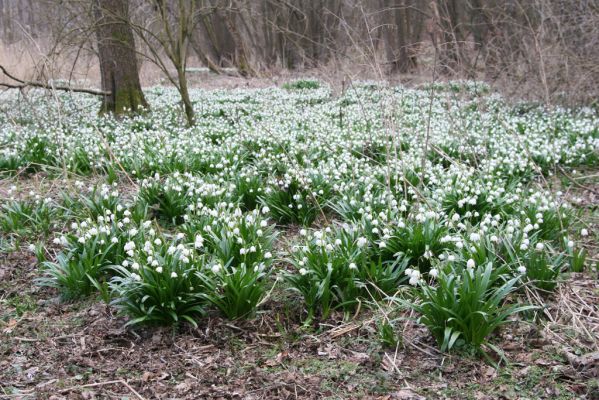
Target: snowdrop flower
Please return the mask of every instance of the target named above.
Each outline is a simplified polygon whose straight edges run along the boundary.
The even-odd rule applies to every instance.
[[[264,254],[264,258],[266,259],[270,259],[272,258],[272,254],[271,252],[267,252]]]
[[[437,269],[436,268],[432,268],[429,272],[429,277],[430,275],[433,279],[437,278],[439,273]]]
[[[537,243],[535,247],[536,251],[542,251],[544,248],[544,244],[540,242],[538,243]]]
[[[140,266],[137,262],[134,262],[131,266],[132,269],[135,270],[139,270]]]
[[[518,273],[523,274],[527,273],[526,272],[526,267],[524,266],[519,266],[517,269]]]
[[[568,248],[572,249],[574,246],[574,242],[571,240],[570,239],[567,243]]]
[[[469,259],[467,262],[467,268],[472,269],[476,266],[474,265],[476,265],[474,260],[473,259]]]
[[[301,268],[299,271],[300,275],[302,275],[302,276],[307,274],[307,270],[305,268]]]
[[[585,237],[588,236],[588,230],[585,228],[584,227],[581,231],[581,236]]]
[[[201,234],[197,234],[195,238],[194,245],[195,248],[198,249],[202,248],[204,240]]]
[[[178,277],[177,273],[173,271],[170,276],[172,277],[170,278],[176,278]]]
[[[157,273],[161,273],[163,272],[163,268],[159,266],[160,267],[156,267],[156,269],[155,269]]]
[[[357,240],[357,246],[360,248],[364,247],[368,242],[368,240],[364,237],[359,237]]]

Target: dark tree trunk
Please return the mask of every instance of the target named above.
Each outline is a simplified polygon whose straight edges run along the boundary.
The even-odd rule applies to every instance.
[[[136,112],[147,106],[140,84],[134,38],[132,30],[128,22],[128,0],[94,0],[96,23],[96,28],[100,65],[102,90],[111,93],[103,97],[101,112],[112,112],[118,115],[131,111]]]

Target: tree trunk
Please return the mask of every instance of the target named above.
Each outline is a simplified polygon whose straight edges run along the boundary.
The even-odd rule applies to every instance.
[[[118,115],[130,112],[136,112],[148,106],[144,96],[140,84],[134,38],[132,30],[128,22],[128,0],[95,0],[96,33],[98,45],[102,90],[111,93],[103,97],[101,112],[112,112]]]

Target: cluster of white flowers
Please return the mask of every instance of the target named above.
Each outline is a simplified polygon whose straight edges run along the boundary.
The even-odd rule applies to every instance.
[[[262,197],[297,185],[300,189],[282,207],[304,212],[306,206],[325,194],[322,181],[331,192],[320,206],[342,225],[319,229],[301,228],[292,249],[305,252],[310,244],[330,254],[347,245],[337,233],[345,231],[358,251],[390,252],[397,240],[405,240],[405,230],[418,226],[427,243],[411,256],[412,268],[405,270],[412,286],[426,281],[426,271],[415,266],[425,261],[430,279],[440,277],[441,264],[458,262],[470,269],[478,267],[473,254],[487,242],[519,251],[548,252],[551,239],[539,239],[553,213],[566,213],[570,208],[563,193],[550,193],[527,184],[542,169],[549,173],[553,164],[578,166],[597,158],[599,116],[593,111],[578,113],[558,108],[542,112],[518,113],[498,95],[483,96],[490,88],[479,82],[463,81],[412,89],[365,81],[336,99],[327,85],[311,90],[286,90],[282,88],[222,90],[190,90],[198,112],[198,125],[184,128],[173,114],[173,105],[179,101],[175,89],[155,88],[147,91],[152,113],[122,120],[96,116],[97,99],[76,93],[64,97],[60,112],[35,89],[30,96],[38,110],[36,123],[14,128],[7,119],[15,112],[17,99],[11,90],[0,95],[0,165],[23,165],[31,160],[33,147],[43,145],[49,161],[71,169],[115,167],[115,162],[137,180],[142,192],[159,191],[183,209],[182,224],[170,232],[178,243],[167,250],[184,264],[192,262],[194,254],[208,254],[215,240],[231,240],[232,257],[254,260],[258,269],[273,259],[274,229],[269,219],[274,211],[263,204]],[[148,266],[161,273],[163,267],[153,252],[165,244],[149,224],[135,225],[130,211],[120,204],[114,210],[105,210],[97,220],[80,220],[70,228],[76,242],[82,244],[101,235],[100,240],[119,245],[130,259],[124,263],[134,271]],[[107,202],[118,202],[120,188],[115,184],[93,189],[95,195]],[[210,264],[213,272],[224,271],[226,259]],[[311,272],[300,257],[297,270],[302,276]],[[346,267],[357,270],[360,264],[348,258]],[[57,244],[68,245],[69,239],[64,235],[55,239]],[[575,238],[565,238],[568,248],[576,247]],[[19,188],[11,186],[9,196],[16,196]],[[590,235],[586,228],[578,233],[583,237]],[[246,199],[254,210],[241,206]],[[430,135],[426,146],[421,133]],[[107,155],[105,140],[113,151]],[[559,231],[560,241],[568,233]],[[523,265],[516,272],[527,273]],[[431,103],[430,89],[436,90]],[[81,182],[77,189],[87,192]]]

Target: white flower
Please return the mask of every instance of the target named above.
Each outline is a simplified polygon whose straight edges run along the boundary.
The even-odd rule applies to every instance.
[[[356,270],[357,270],[357,268],[356,264],[352,262],[352,263],[349,264],[349,269]]]
[[[588,236],[588,230],[585,228],[584,227],[581,231],[581,236],[585,237]]]
[[[380,241],[382,242],[379,242],[379,248],[384,248],[386,247],[386,243],[384,241]]]
[[[544,248],[544,244],[540,242],[536,244],[535,249],[538,251],[542,251]]]
[[[221,266],[219,264],[215,264],[211,267],[211,271],[215,274],[219,273],[221,269]]]
[[[272,254],[271,252],[267,252],[264,254],[264,258],[267,259],[268,259],[272,258]]]
[[[357,246],[360,248],[364,247],[368,242],[368,240],[364,237],[359,237],[357,240]]]
[[[176,272],[172,272],[170,276],[172,277],[170,278],[177,278],[178,276]]]
[[[136,262],[134,262],[131,266],[132,269],[135,270],[139,270],[140,267],[138,263]]]
[[[471,269],[475,267],[475,265],[476,265],[474,260],[473,259],[469,259],[467,262],[467,268],[470,268]]]
[[[163,268],[159,266],[160,267],[156,267],[156,272],[161,273],[163,272]]]
[[[306,236],[307,234],[307,233],[306,229],[301,229],[299,233],[300,233],[301,236]]]
[[[517,271],[521,274],[525,274],[526,272],[526,267],[524,266],[519,266],[517,269]]]
[[[305,268],[301,268],[299,271],[300,275],[305,275],[307,274],[307,270]]]
[[[527,224],[523,230],[525,234],[526,233],[527,233],[534,229],[533,225],[529,224],[528,225]]]
[[[409,280],[409,284],[413,286],[417,286],[420,280],[418,276],[412,276]]]
[[[197,234],[195,238],[194,245],[195,248],[198,249],[202,248],[204,240],[201,234]]]
[[[436,268],[432,268],[429,272],[429,276],[433,277],[431,278],[436,278],[438,277],[438,273],[439,273],[437,269]]]

